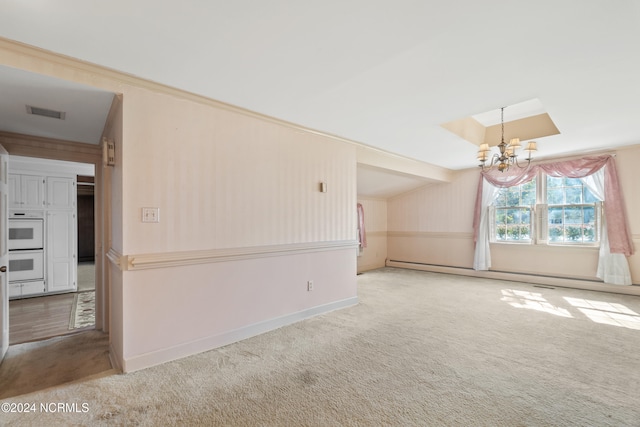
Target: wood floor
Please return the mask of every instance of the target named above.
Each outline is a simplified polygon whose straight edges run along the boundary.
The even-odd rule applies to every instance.
[[[57,336],[71,334],[92,329],[93,327],[69,330],[69,326],[75,293],[62,294],[12,300],[9,304],[9,341],[10,345],[41,340]],[[87,290],[95,288],[95,268],[93,262],[78,264],[78,290]]]
[[[9,315],[10,335],[10,345],[34,341],[77,332],[94,328],[92,327],[70,330],[69,324],[75,293],[64,294],[14,300],[10,301]]]

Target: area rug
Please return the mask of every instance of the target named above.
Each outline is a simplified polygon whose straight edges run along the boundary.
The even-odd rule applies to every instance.
[[[95,325],[95,291],[87,291],[85,292],[78,292],[75,296],[70,318],[69,328],[70,330],[83,328]]]

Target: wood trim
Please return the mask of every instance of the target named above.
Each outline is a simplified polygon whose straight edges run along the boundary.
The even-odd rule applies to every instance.
[[[99,165],[102,158],[102,150],[100,146],[95,144],[81,143],[42,137],[32,136],[0,131],[0,145],[3,145],[11,155],[61,160]]]
[[[94,64],[19,42],[0,37],[0,52],[4,50],[3,58],[0,64],[4,64],[29,71],[46,74],[39,69],[35,69],[33,64],[39,60],[48,63],[47,75],[74,81],[114,92],[116,96],[112,105],[112,111],[116,110],[115,106],[122,101],[122,84],[127,85],[165,94],[247,116],[252,118],[286,127],[294,130],[329,138],[333,140],[349,144],[361,150],[361,157],[377,156],[402,162],[417,170],[416,174],[434,180],[447,182],[451,180],[451,170],[430,164],[398,154],[332,134],[259,113],[240,107],[180,89]],[[105,134],[111,125],[111,111],[104,128]],[[100,82],[100,77],[108,81]]]
[[[354,249],[358,248],[358,242],[354,240],[348,241],[318,242],[311,243],[278,245],[255,247],[235,248],[189,251],[143,254],[123,255],[112,248],[108,251],[107,256],[110,261],[122,271],[128,271],[171,267],[222,262],[299,254],[347,249]]]
[[[125,270],[126,269],[122,265],[126,266],[126,261],[124,256],[114,249],[110,248],[106,255],[109,261],[121,270]]]
[[[96,76],[108,79],[117,86],[124,84],[166,94],[180,98],[212,106],[258,119],[287,126],[294,129],[326,136],[352,144],[363,145],[353,141],[337,136],[314,130],[279,119],[265,115],[237,106],[212,99],[207,97],[128,74],[57,53],[19,42],[0,37],[0,49],[7,50],[19,56],[25,64],[31,63],[34,58],[61,66],[65,68],[82,72],[87,74],[86,78],[92,77],[94,81]],[[15,64],[5,59],[4,61],[17,67],[29,70],[29,68]],[[108,90],[113,90],[113,87],[96,86]],[[85,83],[83,79],[76,79],[76,81]],[[52,73],[53,77],[60,77]],[[25,59],[32,59],[26,62]],[[393,155],[397,157],[403,156]]]

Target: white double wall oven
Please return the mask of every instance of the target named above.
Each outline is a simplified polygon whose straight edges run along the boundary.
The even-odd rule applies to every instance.
[[[8,233],[9,263],[10,281],[23,283],[30,282],[39,282],[37,283],[29,283],[28,286],[44,291],[45,260],[44,255],[44,211],[15,211],[10,211]]]

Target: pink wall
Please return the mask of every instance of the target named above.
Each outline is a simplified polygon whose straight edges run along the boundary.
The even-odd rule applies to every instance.
[[[123,360],[125,370],[131,371],[226,344],[327,311],[356,303],[355,251],[351,249],[325,251],[178,267],[125,272],[124,316],[126,323]],[[307,280],[314,280],[313,291],[307,291]]]
[[[133,370],[202,351],[317,314],[356,303],[356,149],[354,145],[210,100],[22,45],[0,44],[0,56],[5,65],[109,90],[122,96],[122,119],[108,132],[116,142],[116,166],[110,170],[108,211],[111,227],[103,252],[111,254],[104,267],[111,284],[111,354],[125,370]],[[160,223],[141,223],[142,207],[160,208]],[[144,268],[135,265],[136,259],[152,259]],[[307,280],[315,281],[315,290],[306,292]],[[319,182],[327,182],[328,192],[319,192]]]
[[[387,256],[387,203],[386,199],[358,197],[358,203],[362,204],[364,212],[365,226],[367,237],[367,247],[359,250],[359,255],[357,259],[358,268],[358,272],[384,267]]]
[[[474,248],[473,237],[473,207],[479,176],[477,168],[458,172],[451,183],[435,184],[390,199],[388,203],[388,258],[392,260],[441,266],[472,268]],[[598,248],[505,244],[491,244],[492,270],[516,273],[553,276],[586,280],[599,280],[595,277],[598,261]],[[640,248],[640,196],[636,190],[638,178],[637,164],[640,160],[640,145],[619,150],[616,158],[620,180],[623,190],[635,248]],[[640,283],[640,255],[636,254],[629,259],[633,282]]]
[[[296,129],[273,121],[136,87],[124,90],[123,126],[122,255],[134,260],[140,254],[160,261],[153,269],[137,270],[134,264],[123,272],[123,369],[133,370],[225,344],[230,334],[239,339],[263,330],[264,325],[280,325],[276,319],[314,315],[320,306],[329,309],[356,302],[354,241],[356,225],[356,163],[354,147],[332,139]],[[212,250],[228,250],[236,254],[250,254],[238,261],[212,259],[206,264],[190,265],[190,259],[210,254]],[[141,223],[141,207],[157,207],[160,211],[160,223]],[[166,256],[177,256],[184,260],[177,266],[161,263]],[[263,258],[251,256],[255,248],[264,248],[272,254]],[[339,247],[328,250],[313,246],[326,242],[340,242]],[[306,291],[308,279],[316,282],[315,291]],[[319,182],[327,182],[327,193],[319,192]],[[299,244],[307,245],[301,250],[290,248]]]

